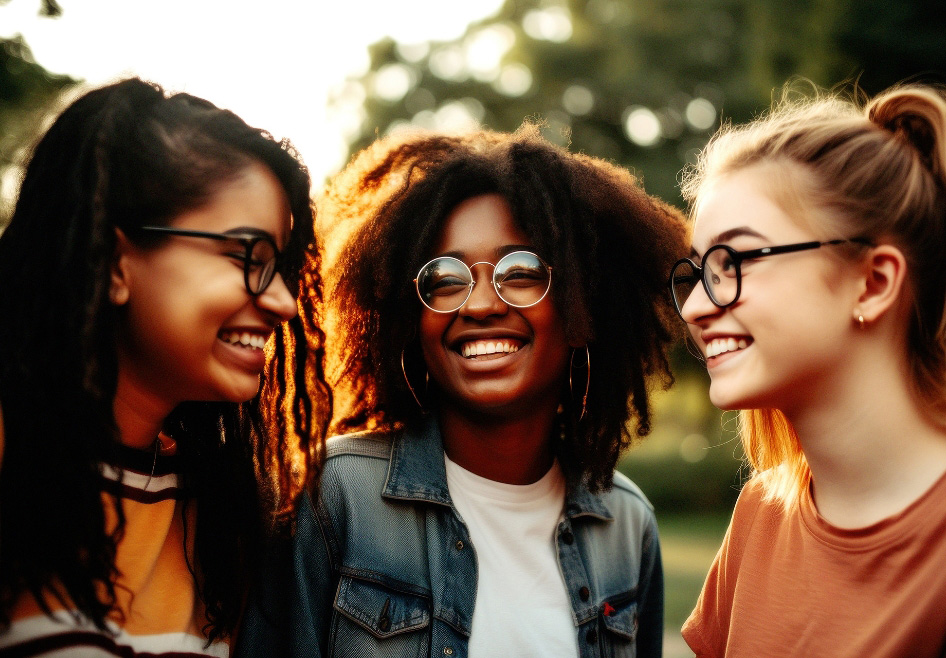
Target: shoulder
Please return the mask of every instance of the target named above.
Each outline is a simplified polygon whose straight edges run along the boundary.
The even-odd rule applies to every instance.
[[[392,432],[366,431],[330,437],[326,442],[326,450],[325,457],[326,465],[333,460],[346,457],[362,457],[386,460],[390,458],[392,444],[396,433]]]
[[[773,496],[768,495],[767,482],[771,474],[764,472],[754,476],[745,483],[738,497],[733,513],[731,524],[736,528],[749,529],[760,521],[767,525],[779,522],[785,516],[786,512],[783,504]]]
[[[615,471],[613,479],[613,486],[610,492],[612,498],[616,498],[626,504],[642,506],[653,512],[653,506],[639,487],[635,483],[622,473]]]
[[[393,444],[398,433],[394,432],[367,431],[331,437],[326,441],[325,456],[318,491],[320,498],[345,497],[345,491],[356,491],[366,487],[380,491],[387,477]]]
[[[638,486],[628,478],[619,472],[615,472],[612,487],[606,491],[600,492],[597,496],[606,508],[608,513],[617,523],[616,528],[633,529],[635,533],[646,533],[656,531],[656,520],[653,506]]]

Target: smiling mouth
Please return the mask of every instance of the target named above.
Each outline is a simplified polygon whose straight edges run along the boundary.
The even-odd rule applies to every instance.
[[[501,356],[519,351],[522,344],[518,341],[507,339],[496,339],[492,340],[480,340],[464,342],[460,344],[457,350],[464,358],[471,359],[482,357],[494,357]]]
[[[716,357],[726,353],[738,351],[746,348],[752,343],[751,339],[739,338],[731,338],[721,338],[712,340],[706,347],[706,358]]]
[[[267,338],[259,334],[255,334],[247,332],[221,331],[218,335],[219,339],[228,344],[247,349],[254,350],[263,350],[266,342]]]

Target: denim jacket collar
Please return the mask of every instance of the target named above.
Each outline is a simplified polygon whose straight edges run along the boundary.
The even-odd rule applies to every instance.
[[[432,413],[418,426],[409,427],[394,435],[389,469],[382,496],[387,498],[417,500],[452,506],[447,484],[443,445],[437,418]],[[585,517],[609,522],[613,520],[613,516],[600,497],[592,494],[582,482],[576,486],[570,486],[565,501],[565,516],[570,519]]]

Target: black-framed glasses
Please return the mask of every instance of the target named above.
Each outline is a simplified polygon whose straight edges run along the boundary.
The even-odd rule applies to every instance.
[[[140,226],[135,230],[178,236],[204,238],[220,241],[228,241],[241,245],[244,251],[243,255],[231,255],[243,262],[244,281],[247,292],[254,297],[264,293],[274,278],[280,264],[281,254],[272,238],[267,235],[252,233],[219,233],[181,229],[164,226]]]
[[[698,283],[701,282],[710,300],[719,308],[725,308],[735,303],[739,298],[741,291],[741,265],[743,261],[777,255],[815,249],[825,246],[854,243],[872,247],[872,242],[865,238],[858,237],[847,239],[837,239],[825,241],[812,241],[740,251],[723,244],[716,245],[706,251],[699,266],[687,257],[676,262],[671,272],[669,284],[677,312],[683,318],[682,309]]]
[[[551,268],[537,255],[528,251],[516,251],[503,256],[495,265],[486,261],[476,262],[469,266],[457,258],[446,256],[434,258],[422,267],[414,280],[419,298],[426,307],[438,313],[448,313],[460,309],[469,298],[475,285],[472,268],[482,264],[493,267],[491,282],[499,298],[508,305],[519,308],[526,308],[539,303],[549,291],[551,282]]]

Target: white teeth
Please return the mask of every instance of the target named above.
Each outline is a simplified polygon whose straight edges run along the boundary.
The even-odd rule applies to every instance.
[[[247,332],[236,332],[224,331],[220,333],[220,339],[232,345],[240,345],[247,348],[262,350],[264,347],[267,339],[264,336]]]
[[[737,351],[748,347],[749,343],[746,339],[742,338],[737,339],[731,337],[727,338],[714,339],[706,346],[706,354],[707,358],[717,356],[724,353]]]
[[[493,340],[491,341],[475,341],[463,343],[459,350],[462,356],[467,358],[475,356],[502,353],[510,353],[518,351],[519,347],[518,344],[504,340]]]

